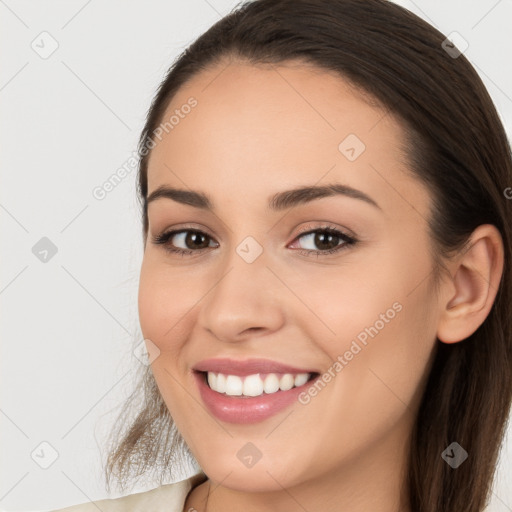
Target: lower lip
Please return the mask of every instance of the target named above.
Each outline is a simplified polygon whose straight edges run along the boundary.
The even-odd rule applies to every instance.
[[[301,386],[293,388],[287,391],[280,391],[270,394],[263,393],[262,395],[255,397],[233,396],[219,393],[211,389],[206,382],[205,373],[193,372],[196,379],[202,399],[209,411],[220,420],[231,423],[247,424],[260,422],[278,413],[293,403],[298,400],[298,395],[311,385],[318,377],[318,375]]]

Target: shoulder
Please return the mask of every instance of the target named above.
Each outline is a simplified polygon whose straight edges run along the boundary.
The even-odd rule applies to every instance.
[[[192,488],[205,481],[207,478],[205,474],[201,472],[185,480],[170,484],[166,484],[144,492],[136,493],[121,497],[112,499],[104,499],[75,505],[64,508],[53,510],[48,512],[99,512],[97,511],[107,512],[182,512],[187,495]]]

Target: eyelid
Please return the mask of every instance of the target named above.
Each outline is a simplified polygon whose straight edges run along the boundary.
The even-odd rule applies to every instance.
[[[207,235],[212,238],[216,238],[209,229],[205,226],[201,224],[195,223],[185,223],[183,224],[178,224],[175,228],[175,226],[164,228],[159,230],[155,230],[156,234],[152,237],[157,237],[172,231],[175,232],[188,231],[186,230],[195,231],[199,231]]]
[[[291,241],[294,241],[301,236],[306,234],[324,229],[330,229],[338,231],[350,238],[357,239],[357,236],[349,229],[340,227],[328,221],[316,221],[314,222],[310,222],[306,225],[300,228]],[[153,235],[153,239],[162,236],[171,231],[177,233],[188,230],[193,231],[199,231],[207,235],[218,243],[215,235],[212,235],[208,228],[200,224],[194,223],[186,223],[177,227],[167,228],[157,231],[158,235]],[[320,223],[320,225],[314,223]]]
[[[315,226],[311,224],[304,226],[294,238],[291,243],[305,236],[318,232],[324,232],[331,233],[341,239],[342,243],[337,245],[331,249],[305,249],[301,248],[293,249],[294,252],[307,257],[325,258],[332,254],[338,254],[345,250],[355,246],[360,242],[359,238],[346,232],[345,228],[341,228],[330,223],[324,221],[322,225]],[[178,247],[172,246],[169,242],[173,237],[186,232],[193,232],[202,234],[218,245],[219,245],[214,236],[211,236],[206,229],[199,229],[194,226],[183,226],[167,229],[157,235],[152,235],[152,243],[158,245],[162,245],[164,250],[175,256],[188,257],[202,256],[210,247],[195,249],[183,249]]]
[[[310,222],[305,226],[301,228],[297,234],[294,239],[310,232],[325,229],[330,229],[338,231],[342,233],[348,237],[356,238],[355,233],[348,229],[334,224],[328,221],[315,221],[321,224],[319,225]]]

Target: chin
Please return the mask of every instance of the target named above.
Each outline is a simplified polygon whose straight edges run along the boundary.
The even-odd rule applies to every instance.
[[[297,471],[297,465],[283,467],[279,462],[263,457],[251,467],[246,467],[237,459],[233,463],[233,458],[220,456],[206,461],[202,459],[198,461],[202,469],[211,480],[216,483],[222,482],[223,486],[239,492],[265,492],[282,491],[282,487],[289,488],[299,483],[299,477],[290,471],[290,467],[294,467]]]

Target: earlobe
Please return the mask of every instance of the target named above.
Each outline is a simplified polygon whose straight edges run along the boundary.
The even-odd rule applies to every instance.
[[[488,316],[496,296],[503,271],[504,251],[502,238],[496,226],[485,224],[475,229],[464,249],[449,266],[451,279],[442,286],[445,296],[440,291],[440,300],[444,300],[446,304],[439,304],[442,308],[439,319],[437,336],[440,341],[446,343],[455,343],[466,339],[480,327]]]

